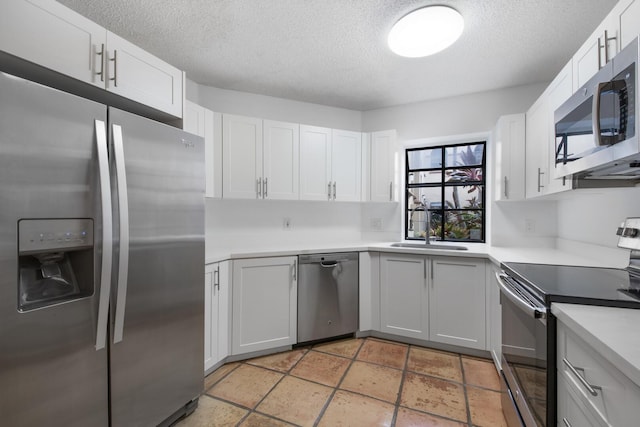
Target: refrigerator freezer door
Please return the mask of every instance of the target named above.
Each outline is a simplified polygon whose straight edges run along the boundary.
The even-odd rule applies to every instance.
[[[121,130],[127,188],[113,182],[114,220],[116,235],[129,235],[129,253],[126,294],[117,299],[115,313],[125,317],[113,320],[117,324],[123,324],[122,337],[113,337],[110,355],[112,426],[144,426],[157,425],[200,394],[203,388],[204,321],[204,144],[202,139],[173,128],[114,109],[109,109],[110,141],[114,145],[114,127]],[[118,201],[121,191],[127,191],[128,215],[120,212]],[[120,219],[128,217],[128,233],[122,233]],[[112,179],[117,180],[118,172],[113,164]],[[114,283],[114,291],[117,296],[119,283]],[[114,260],[119,260],[117,247]]]
[[[102,237],[101,196],[99,189],[96,121],[106,122],[106,108],[98,104],[5,74],[0,74],[0,424],[10,426],[108,426],[108,378],[107,349],[95,350],[96,338]],[[55,259],[64,260],[65,269],[74,268],[73,278],[85,290],[69,298],[51,299],[51,304],[30,310],[18,310],[19,263],[34,266],[32,279],[43,283],[56,281],[63,287],[66,280],[56,278],[58,271],[52,263]],[[78,239],[83,230],[42,230],[40,239],[50,239],[50,243],[38,258],[18,254],[18,220],[31,221],[35,224],[93,224],[93,248],[49,253],[58,238],[64,242],[67,231],[71,239]],[[35,235],[34,244],[38,245],[39,238]]]

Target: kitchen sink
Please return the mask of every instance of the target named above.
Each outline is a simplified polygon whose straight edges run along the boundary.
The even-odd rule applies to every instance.
[[[399,242],[391,244],[391,247],[407,248],[420,249],[424,249],[447,250],[466,250],[469,248],[462,246],[431,244],[427,245],[424,243],[409,243]]]

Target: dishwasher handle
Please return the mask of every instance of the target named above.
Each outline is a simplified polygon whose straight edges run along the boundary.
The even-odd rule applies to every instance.
[[[338,265],[340,263],[337,261],[331,261],[325,262],[327,261],[321,261],[320,264],[321,267],[326,268],[332,268]]]

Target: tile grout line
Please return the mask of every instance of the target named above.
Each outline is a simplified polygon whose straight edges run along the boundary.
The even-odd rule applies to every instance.
[[[458,358],[459,358],[460,367],[462,375],[463,387],[464,396],[465,400],[465,404],[467,415],[467,422],[468,426],[472,427],[473,426],[471,416],[471,412],[470,408],[468,395],[467,391],[467,387],[466,376],[464,367],[464,363],[462,362],[462,358],[459,354]]]
[[[403,389],[406,377],[408,370],[408,361],[410,356],[412,345],[408,345],[404,365],[402,372],[401,381],[399,386],[398,395],[396,399],[396,402],[394,406],[394,413],[392,418],[391,427],[394,427],[397,421],[397,418],[400,407],[402,396]]]
[[[318,426],[319,423],[328,408],[339,388],[354,362],[361,349],[364,345],[366,339],[363,339],[355,354],[351,357],[349,365],[336,385],[333,389],[331,394],[325,403],[325,404],[319,413],[313,425],[314,427]]]

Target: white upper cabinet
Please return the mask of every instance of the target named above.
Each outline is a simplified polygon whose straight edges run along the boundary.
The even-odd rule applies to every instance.
[[[495,152],[495,200],[520,200],[525,198],[525,114],[515,114],[500,117],[493,132],[493,136]]]
[[[113,33],[107,31],[107,67],[107,90],[132,100],[178,117],[182,117],[183,99],[183,76],[181,71]]]
[[[331,166],[332,188],[334,200],[339,201],[361,201],[361,179],[362,175],[361,171],[362,163],[362,134],[358,132],[339,130],[332,130],[332,137]]]
[[[300,130],[298,124],[265,120],[263,124],[263,180],[264,184],[263,193],[263,199],[277,199],[294,200],[299,198],[299,149],[300,145],[299,138]]]
[[[313,126],[300,125],[300,199],[305,200],[361,201],[361,189],[362,145],[360,133]]]
[[[526,113],[525,170],[525,182],[526,198],[530,198],[569,190],[573,188],[571,177],[555,179],[555,123],[554,114],[556,109],[572,95],[573,87],[572,61],[570,61],[561,71],[534,104]]]
[[[640,33],[639,21],[640,23],[640,0],[620,0],[597,28],[576,53],[573,58],[573,67],[574,89],[576,90],[586,83],[596,72],[610,61],[614,56]]]
[[[177,117],[182,117],[183,101],[183,72],[128,42],[68,8],[52,0],[5,0],[0,18],[0,50],[68,76]]]
[[[370,169],[367,178],[369,181],[369,196],[364,198],[366,201],[383,202],[391,202],[396,201],[396,185],[397,187],[395,168],[396,134],[396,130],[388,130],[386,131],[374,132],[370,134],[370,145],[368,150],[370,158]]]
[[[107,75],[99,73],[105,70],[102,58],[106,48],[106,30],[102,27],[60,4],[50,0],[4,0],[0,17],[0,50],[79,80],[104,88]]]
[[[271,121],[254,118],[224,114],[222,118],[223,126],[223,149],[224,161],[223,198],[261,199],[282,199],[293,200],[298,199],[299,189],[299,124]]]
[[[262,140],[263,136],[261,119],[224,114],[222,118],[223,132],[223,154],[224,158],[223,179],[223,198],[249,199],[262,198],[263,191]]]
[[[222,148],[221,115],[187,100],[185,103],[185,108],[183,122],[183,129],[188,132],[201,136],[205,139],[205,164],[206,174],[205,197],[212,198],[222,198]]]
[[[313,126],[301,125],[300,128],[300,200],[331,200],[332,193],[331,182],[331,129]]]

